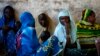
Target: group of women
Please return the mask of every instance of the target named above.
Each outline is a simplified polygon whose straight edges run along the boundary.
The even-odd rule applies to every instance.
[[[98,55],[100,55],[100,39],[97,40],[95,39],[100,37],[100,25],[95,23],[95,13],[91,9],[87,9],[83,10],[82,15],[82,19],[76,25],[73,18],[69,10],[64,10],[66,9],[61,10],[59,14],[58,13],[57,21],[58,19],[58,24],[55,28],[55,24],[54,23],[46,13],[42,13],[38,16],[38,20],[39,24],[43,27],[39,30],[38,28],[41,28],[37,26],[36,28],[35,23],[35,19],[30,12],[24,12],[19,16],[20,21],[17,21],[15,15],[15,10],[10,6],[6,6],[3,11],[3,15],[1,19],[0,20],[0,48],[1,52],[4,51],[6,52],[5,56],[83,56],[86,54],[83,54],[81,50],[83,46],[94,44],[96,43],[96,46],[98,51]]]

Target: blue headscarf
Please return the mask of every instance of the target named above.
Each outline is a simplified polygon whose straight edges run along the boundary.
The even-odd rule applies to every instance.
[[[22,27],[20,28],[24,28],[28,26],[32,26],[35,27],[35,20],[32,15],[33,14],[31,14],[28,12],[24,12],[22,15],[21,13],[20,20],[22,24]]]
[[[32,15],[32,14],[28,12],[25,12],[21,14],[20,19],[20,20],[22,24],[21,29],[19,31],[21,31],[19,35],[21,35],[16,37],[19,38],[20,37],[19,43],[20,41],[20,47],[19,47],[17,52],[17,56],[31,56],[36,53],[36,52],[40,45],[38,40],[35,28],[34,29],[35,24],[35,20]],[[19,33],[20,32],[18,32],[18,33]],[[18,43],[17,42],[17,44],[18,44]]]

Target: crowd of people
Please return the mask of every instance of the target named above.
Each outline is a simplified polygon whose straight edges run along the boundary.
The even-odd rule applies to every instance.
[[[71,14],[69,10],[67,9],[62,9],[59,13],[57,17],[58,22],[57,26],[55,25],[53,20],[49,17],[49,15],[43,12],[38,17],[38,21],[41,27],[43,27],[39,30],[36,28],[35,23],[36,23],[35,20],[36,20],[33,15],[29,12],[26,11],[22,13],[19,17],[19,20],[16,20],[15,10],[12,6],[9,6],[9,5],[5,7],[3,11],[3,14],[0,20],[0,52],[5,52],[2,54],[6,54],[3,56],[89,56],[87,52],[89,51],[84,49],[94,50],[92,49],[95,48],[98,55],[99,56],[100,56],[100,24],[95,23],[96,19],[95,15],[96,16],[94,11],[88,8],[84,9],[82,12],[82,17],[80,21],[76,23],[75,23],[74,19]],[[39,25],[38,27],[40,28]]]

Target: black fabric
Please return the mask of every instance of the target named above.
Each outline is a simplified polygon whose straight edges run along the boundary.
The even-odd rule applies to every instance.
[[[41,39],[44,43],[50,36],[50,32],[46,30],[47,31],[43,31],[40,36]]]

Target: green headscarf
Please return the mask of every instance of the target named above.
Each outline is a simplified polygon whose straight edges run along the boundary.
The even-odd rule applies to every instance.
[[[87,25],[91,25],[91,23],[87,22],[87,17],[90,16],[90,15],[92,11],[91,9],[85,9],[85,11],[82,17],[82,19],[81,23]]]

